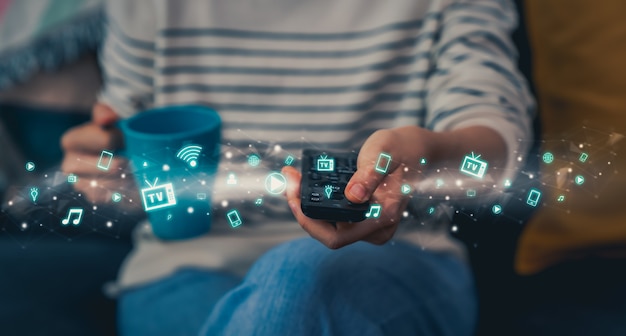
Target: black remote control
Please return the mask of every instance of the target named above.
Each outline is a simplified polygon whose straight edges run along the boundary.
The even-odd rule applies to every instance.
[[[344,194],[347,183],[356,171],[357,153],[340,153],[306,149],[303,151],[302,164],[301,197],[301,208],[304,214],[311,218],[339,222],[356,222],[363,221],[370,206],[368,202],[359,204],[353,203],[347,200]]]

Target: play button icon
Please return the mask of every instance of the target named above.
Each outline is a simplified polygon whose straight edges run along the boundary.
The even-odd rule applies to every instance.
[[[497,204],[495,204],[494,206],[493,204],[492,210],[493,214],[498,215],[500,215],[502,213],[502,209],[501,205]]]
[[[34,171],[35,169],[35,164],[32,162],[27,162],[25,166],[25,169],[30,172]]]
[[[401,187],[401,192],[406,195],[410,193],[411,191],[411,186],[408,184],[403,184]]]
[[[577,185],[581,185],[583,184],[585,180],[583,176],[581,175],[577,175],[575,178],[575,182]]]
[[[272,194],[281,194],[285,191],[286,187],[286,178],[282,174],[278,173],[272,173],[267,176],[265,183],[265,187],[267,191]]]
[[[112,194],[112,201],[118,203],[116,202],[120,202],[122,200],[122,196],[121,194],[116,192]]]

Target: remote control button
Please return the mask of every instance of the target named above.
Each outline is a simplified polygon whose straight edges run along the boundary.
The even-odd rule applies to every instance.
[[[320,197],[310,197],[310,201],[315,202],[319,202],[321,201]]]
[[[320,195],[320,194],[316,192],[312,192],[311,195],[311,197],[318,197],[319,199]]]
[[[343,193],[338,192],[334,192],[336,193],[333,193],[332,198],[334,200],[343,200],[344,198]]]

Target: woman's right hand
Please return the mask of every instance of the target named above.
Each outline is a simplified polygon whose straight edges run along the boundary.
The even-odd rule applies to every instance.
[[[103,149],[115,154],[115,151],[123,148],[123,137],[121,131],[113,125],[120,118],[109,106],[99,103],[93,106],[91,121],[71,129],[65,133],[61,140],[61,144],[64,151],[64,158],[62,164],[62,171],[66,174],[75,174],[78,179],[74,186],[75,190],[81,192],[93,203],[100,204],[112,202],[112,194],[117,192],[123,195],[123,200],[128,199],[138,200],[138,194],[133,177],[128,169],[128,160],[122,157],[114,155],[107,171],[97,167]],[[137,204],[140,202],[123,202],[120,204]]]

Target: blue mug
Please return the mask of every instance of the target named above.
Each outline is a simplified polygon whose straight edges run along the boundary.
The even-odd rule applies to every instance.
[[[221,119],[215,110],[204,106],[191,105],[187,106],[171,106],[146,110],[130,118],[118,122],[124,136],[125,146],[124,155],[128,157],[134,169],[134,174],[142,203],[147,214],[154,234],[164,240],[177,240],[191,238],[207,233],[211,227],[211,196],[220,156],[221,126]]]

